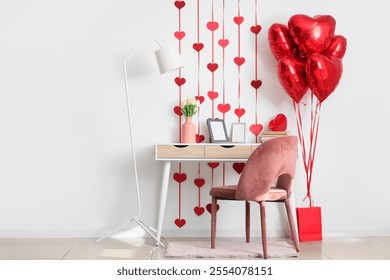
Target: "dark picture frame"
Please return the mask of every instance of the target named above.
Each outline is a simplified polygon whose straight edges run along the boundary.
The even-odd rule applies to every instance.
[[[212,143],[229,142],[229,140],[227,132],[225,123],[223,119],[207,119],[207,124],[209,132],[210,138],[210,142]]]

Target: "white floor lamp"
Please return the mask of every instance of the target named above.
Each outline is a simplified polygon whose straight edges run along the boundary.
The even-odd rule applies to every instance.
[[[155,234],[156,230],[142,222],[140,218],[142,211],[140,198],[140,194],[138,177],[138,173],[136,161],[136,155],[134,142],[133,135],[133,131],[131,114],[131,110],[128,86],[127,75],[127,69],[126,65],[128,60],[132,57],[147,45],[151,43],[157,44],[158,48],[155,52],[156,58],[159,68],[161,74],[173,71],[182,68],[183,64],[181,58],[179,54],[175,48],[163,48],[159,42],[155,40],[152,40],[147,42],[143,45],[134,51],[128,56],[124,59],[123,64],[123,68],[125,84],[128,119],[129,132],[130,136],[133,160],[134,172],[136,188],[138,208],[138,213],[130,220],[124,224],[118,227],[106,235],[98,239],[97,242],[99,242],[104,239],[110,236],[114,233],[123,228],[129,224],[134,221],[148,233],[157,242],[162,246],[165,245],[159,240],[158,240]]]

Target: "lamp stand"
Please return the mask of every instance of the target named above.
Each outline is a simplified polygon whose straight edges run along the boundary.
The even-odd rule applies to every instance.
[[[162,46],[157,40],[152,40],[147,42],[143,45],[134,51],[127,57],[123,60],[123,69],[125,84],[126,95],[126,99],[128,118],[129,133],[131,142],[132,153],[133,159],[134,172],[136,188],[138,207],[138,212],[131,220],[116,228],[112,231],[106,235],[98,239],[96,242],[99,242],[106,238],[110,236],[119,230],[125,227],[134,221],[150,235],[157,243],[163,247],[166,246],[158,239],[156,235],[157,231],[143,222],[139,219],[141,215],[142,211],[141,206],[139,186],[137,165],[136,162],[136,155],[134,142],[132,122],[131,113],[131,108],[129,100],[127,76],[127,72],[126,65],[127,61],[133,56],[141,49],[149,43],[156,43],[161,50]]]

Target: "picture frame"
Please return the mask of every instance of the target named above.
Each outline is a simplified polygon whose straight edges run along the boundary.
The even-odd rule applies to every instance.
[[[246,141],[246,123],[232,123],[231,130],[231,142],[240,143],[245,143]]]
[[[229,140],[227,132],[225,123],[223,119],[207,119],[207,124],[209,132],[210,138],[210,142],[213,143],[229,142]]]

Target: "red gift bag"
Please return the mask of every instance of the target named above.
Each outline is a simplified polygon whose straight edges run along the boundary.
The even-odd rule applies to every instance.
[[[311,207],[301,208],[296,208],[297,219],[299,239],[300,242],[311,241],[318,241],[322,240],[322,226],[321,211],[321,207],[315,207]]]

